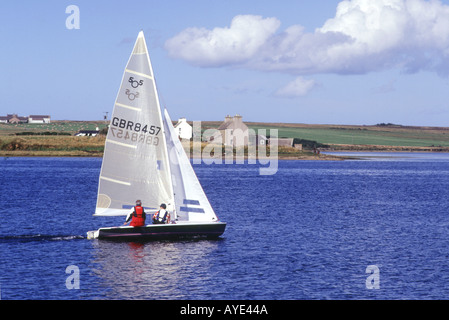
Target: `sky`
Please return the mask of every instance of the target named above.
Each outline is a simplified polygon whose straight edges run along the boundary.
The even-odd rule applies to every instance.
[[[107,1],[20,0],[0,2],[0,84],[0,115],[16,113],[22,116],[37,114],[50,115],[53,120],[101,120],[107,112],[111,114],[126,64],[139,31],[144,32],[155,74],[161,103],[168,109],[173,120],[184,116],[187,120],[218,121],[229,115],[241,114],[244,121],[325,124],[373,125],[380,123],[449,127],[449,0],[294,0],[159,0]],[[72,10],[75,5],[79,13]]]

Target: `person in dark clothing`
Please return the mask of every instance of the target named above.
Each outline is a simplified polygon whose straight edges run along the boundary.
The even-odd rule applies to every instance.
[[[160,206],[160,210],[156,212],[153,216],[152,220],[153,224],[166,224],[170,223],[170,215],[168,211],[166,210],[166,206],[163,202]]]

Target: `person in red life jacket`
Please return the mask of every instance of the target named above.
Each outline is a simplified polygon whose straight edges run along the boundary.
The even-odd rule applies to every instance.
[[[153,224],[166,224],[170,223],[170,215],[168,211],[166,210],[166,206],[163,202],[160,206],[160,210],[156,212],[153,216],[152,220]]]
[[[124,224],[125,225],[131,220],[130,226],[136,227],[145,226],[146,214],[142,206],[141,200],[137,200],[136,202],[136,206],[133,207],[131,211],[128,215],[126,220]]]

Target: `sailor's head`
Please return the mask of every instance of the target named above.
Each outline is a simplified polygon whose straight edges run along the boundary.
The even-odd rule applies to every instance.
[[[166,204],[162,203],[160,206],[160,208],[166,209]]]
[[[142,205],[141,200],[136,200],[136,204],[137,206],[141,206]]]

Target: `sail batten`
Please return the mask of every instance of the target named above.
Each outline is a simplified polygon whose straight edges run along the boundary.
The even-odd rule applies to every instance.
[[[134,70],[126,69],[124,70],[129,73],[130,73],[144,77],[149,78],[147,79],[152,79],[154,78],[150,75],[139,72]]]
[[[125,147],[132,148],[132,149],[136,149],[138,147],[135,145],[123,143],[117,141],[111,140],[106,140],[107,143],[110,143],[118,145]]]
[[[116,103],[115,105],[120,107],[128,109],[137,111],[141,111],[141,109],[137,107],[135,107],[128,105],[120,103]]]
[[[110,182],[116,183],[129,186],[131,185],[131,183],[124,181],[119,180],[106,177],[102,176],[100,176],[100,179],[106,180]]]

